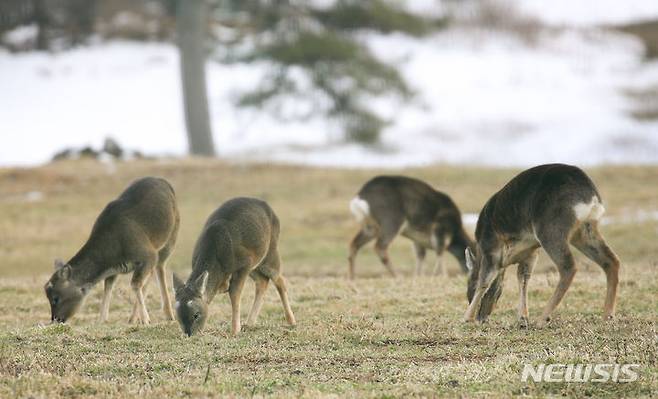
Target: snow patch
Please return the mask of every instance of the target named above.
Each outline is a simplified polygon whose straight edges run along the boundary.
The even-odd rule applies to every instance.
[[[533,45],[506,33],[456,27],[420,41],[403,35],[362,35],[372,52],[398,66],[418,95],[415,100],[402,104],[390,98],[368,100],[378,113],[390,121],[378,146],[366,147],[343,141],[339,125],[310,111],[327,100],[314,90],[304,75],[293,69],[292,74],[305,94],[284,100],[279,107],[280,119],[263,109],[239,108],[236,103],[237,94],[258,86],[269,68],[265,62],[246,65],[207,63],[211,123],[218,154],[227,159],[287,162],[336,167],[376,167],[395,168],[442,163],[505,166],[526,166],[555,161],[585,165],[608,163],[658,163],[658,120],[635,120],[630,114],[635,104],[623,91],[658,86],[658,62],[643,63],[641,42],[627,36],[596,29],[565,30],[541,34]],[[35,53],[13,54],[0,51],[0,115],[3,143],[0,147],[0,165],[28,165],[46,162],[57,151],[67,147],[100,146],[105,137],[112,136],[125,148],[134,148],[148,155],[184,155],[187,149],[179,77],[178,55],[175,46],[164,44],[113,42],[57,54]],[[289,118],[310,113],[309,118],[301,121]]]
[[[618,25],[643,20],[658,19],[658,1],[652,0],[552,0],[512,0],[513,4],[522,12],[551,25],[585,26],[604,25]]]
[[[462,216],[462,220],[464,225],[472,226],[476,226],[478,220],[479,214],[473,213],[463,213]]]
[[[6,32],[2,37],[2,42],[7,45],[14,48],[21,48],[27,44],[30,43],[36,42],[39,30],[37,24],[29,24],[20,26]]]

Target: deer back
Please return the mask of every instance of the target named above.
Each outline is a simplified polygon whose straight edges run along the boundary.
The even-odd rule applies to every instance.
[[[277,243],[279,231],[279,220],[267,203],[258,199],[241,197],[229,200],[210,215],[198,240],[194,250],[193,263],[194,274],[198,274],[197,269],[219,268],[221,270],[208,270],[212,273],[219,271],[226,273],[231,273],[240,268],[255,266],[264,258],[271,246]]]
[[[425,231],[430,224],[437,223],[447,226],[452,230],[457,230],[462,228],[461,214],[458,208],[449,196],[436,190],[423,181],[403,176],[378,176],[366,183],[358,193],[358,197],[367,202],[369,206],[370,216],[379,223],[388,218],[397,218],[404,219],[412,228]]]
[[[145,177],[134,182],[115,200],[109,203],[100,214],[95,222],[88,240],[79,252],[71,259],[70,264],[89,259],[93,259],[99,267],[105,266],[112,267],[121,262],[130,261],[134,254],[145,248],[152,250],[161,248],[171,237],[175,233],[180,218],[174,191],[171,185],[164,179],[152,177]]]
[[[600,203],[601,199],[597,189],[589,177],[580,169],[573,166],[561,164],[549,164],[535,167],[522,172],[510,181],[487,202],[479,216],[476,231],[476,241],[486,249],[491,245],[485,245],[496,238],[513,239],[528,233],[533,233],[534,229],[547,224],[561,223],[572,224],[580,217],[576,211],[581,204],[590,204],[594,201]]]
[[[468,255],[471,267],[467,288],[467,297],[470,304],[473,297],[480,273],[488,274],[493,269],[497,269],[499,273],[482,300],[477,319],[484,319],[490,314],[502,291],[502,283],[506,266],[521,261],[525,254],[545,244],[541,242],[540,237],[544,240],[569,240],[568,233],[580,222],[591,218],[598,219],[603,211],[600,195],[591,179],[580,169],[574,166],[559,164],[548,164],[531,168],[517,175],[487,201],[479,216],[476,228],[476,253]]]

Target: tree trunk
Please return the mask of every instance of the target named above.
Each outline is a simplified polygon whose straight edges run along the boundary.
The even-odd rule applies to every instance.
[[[48,30],[49,28],[49,18],[47,10],[43,0],[35,0],[34,5],[34,19],[38,29],[37,37],[36,42],[36,49],[44,51],[49,50]]]
[[[205,0],[177,0],[176,27],[180,59],[186,127],[190,154],[194,155],[211,156],[215,155],[209,118],[206,84],[205,67],[205,55],[206,7]]]

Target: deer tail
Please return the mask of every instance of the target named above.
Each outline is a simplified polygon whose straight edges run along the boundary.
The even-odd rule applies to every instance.
[[[362,222],[370,216],[370,208],[368,202],[362,199],[358,195],[351,200],[350,205],[350,210],[353,215],[358,222]]]

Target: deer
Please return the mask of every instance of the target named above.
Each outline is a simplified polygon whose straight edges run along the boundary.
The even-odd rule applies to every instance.
[[[620,260],[608,245],[599,230],[599,223],[605,211],[601,197],[594,183],[586,173],[577,167],[563,164],[545,164],[526,170],[516,176],[486,202],[479,216],[476,228],[476,244],[474,253],[470,248],[466,250],[467,265],[470,271],[467,286],[468,307],[464,315],[464,322],[486,321],[501,294],[505,268],[516,263],[519,289],[518,321],[521,328],[528,328],[527,292],[529,279],[537,260],[539,247],[543,249],[558,269],[559,281],[538,322],[538,328],[546,325],[571,284],[576,272],[576,265],[570,244],[602,268],[606,275],[607,285],[603,315],[605,320],[613,318],[615,311]]]
[[[383,265],[391,276],[395,277],[396,273],[388,255],[388,247],[398,234],[412,240],[416,260],[415,275],[421,275],[427,250],[436,252],[435,275],[447,275],[442,256],[446,250],[457,259],[463,272],[467,271],[465,253],[465,249],[475,244],[464,229],[460,210],[449,196],[436,190],[421,180],[403,176],[383,176],[375,177],[365,183],[350,203],[350,211],[360,225],[360,229],[351,241],[349,252],[349,279],[355,279],[355,262],[357,254],[364,245],[375,239],[375,251]]]
[[[107,322],[112,291],[117,275],[132,273],[130,285],[135,298],[130,322],[149,324],[150,318],[145,305],[144,287],[155,268],[159,284],[163,309],[167,320],[173,320],[174,316],[168,292],[165,270],[167,261],[175,247],[180,221],[174,189],[165,179],[153,177],[145,177],[133,182],[119,196],[105,207],[95,221],[88,239],[78,252],[67,262],[55,261],[55,271],[44,287],[51,309],[51,321],[64,323],[78,311],[89,292],[99,281],[105,281],[100,312],[100,322]]]
[[[271,280],[277,289],[289,325],[294,326],[296,322],[289,302],[286,279],[282,275],[278,243],[280,228],[280,223],[272,208],[265,202],[256,198],[237,197],[224,203],[209,216],[196,243],[192,258],[192,271],[185,283],[175,273],[173,277],[177,320],[184,334],[190,337],[203,330],[208,316],[208,306],[217,293],[228,293],[232,308],[232,318],[231,331],[234,336],[241,332],[240,303],[243,288],[248,275],[255,283],[255,298],[246,323],[249,327],[255,324],[261,309],[268,284]]]

